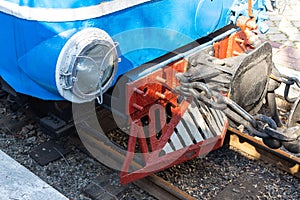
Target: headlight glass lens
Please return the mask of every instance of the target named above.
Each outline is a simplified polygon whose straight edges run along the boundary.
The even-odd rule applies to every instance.
[[[77,32],[67,40],[66,44],[63,47],[58,58],[55,73],[55,79],[58,91],[62,97],[72,102],[81,103],[91,101],[98,97],[102,97],[103,93],[107,91],[112,84],[118,68],[118,53],[116,48],[117,44],[112,39],[106,32],[100,29],[90,27],[92,28],[86,28]]]
[[[81,94],[88,94],[99,93],[101,89],[108,81],[112,74],[114,67],[114,63],[116,59],[114,55],[109,47],[104,45],[96,45],[84,51],[81,55],[79,55],[75,63],[75,67],[77,75],[76,86]]]

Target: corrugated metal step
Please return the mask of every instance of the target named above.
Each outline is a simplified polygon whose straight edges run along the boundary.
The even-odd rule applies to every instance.
[[[210,108],[204,105],[199,109],[193,102],[188,108],[182,118],[177,125],[175,129],[168,142],[164,147],[163,150],[166,154],[172,152],[176,151],[191,145],[196,144],[200,142],[209,138],[216,137],[222,133],[223,128],[226,118],[225,114],[221,111]]]

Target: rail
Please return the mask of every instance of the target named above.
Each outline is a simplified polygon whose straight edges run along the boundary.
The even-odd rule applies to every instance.
[[[300,158],[279,149],[275,150],[270,148],[265,145],[261,141],[254,138],[233,128],[229,127],[228,131],[229,141],[229,145],[240,152],[244,155],[255,159],[262,160],[275,165],[280,169],[285,171],[291,174],[296,177],[300,178]]]

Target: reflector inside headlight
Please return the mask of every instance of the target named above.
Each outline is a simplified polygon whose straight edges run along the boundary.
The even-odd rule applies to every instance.
[[[64,98],[73,102],[80,103],[90,101],[103,94],[111,85],[117,69],[118,61],[117,63],[118,58],[115,44],[114,43],[107,33],[102,30],[95,28],[87,28],[73,35],[67,42],[63,48],[58,59],[56,70],[56,81],[57,87],[60,93]]]

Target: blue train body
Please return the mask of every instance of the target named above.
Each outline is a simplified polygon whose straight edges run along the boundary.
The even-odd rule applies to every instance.
[[[0,76],[17,92],[47,100],[61,100],[65,99],[76,102],[90,101],[113,85],[119,76],[139,66],[211,33],[235,21],[236,17],[240,15],[246,15],[247,9],[247,1],[241,0],[231,0],[227,1],[219,0],[127,0],[88,0],[84,1],[74,0],[57,1],[49,0],[30,1],[8,0],[0,0],[0,20],[1,24],[0,35]],[[264,20],[264,11],[263,0],[255,0],[254,9],[259,22]],[[73,95],[74,87],[77,93]]]

